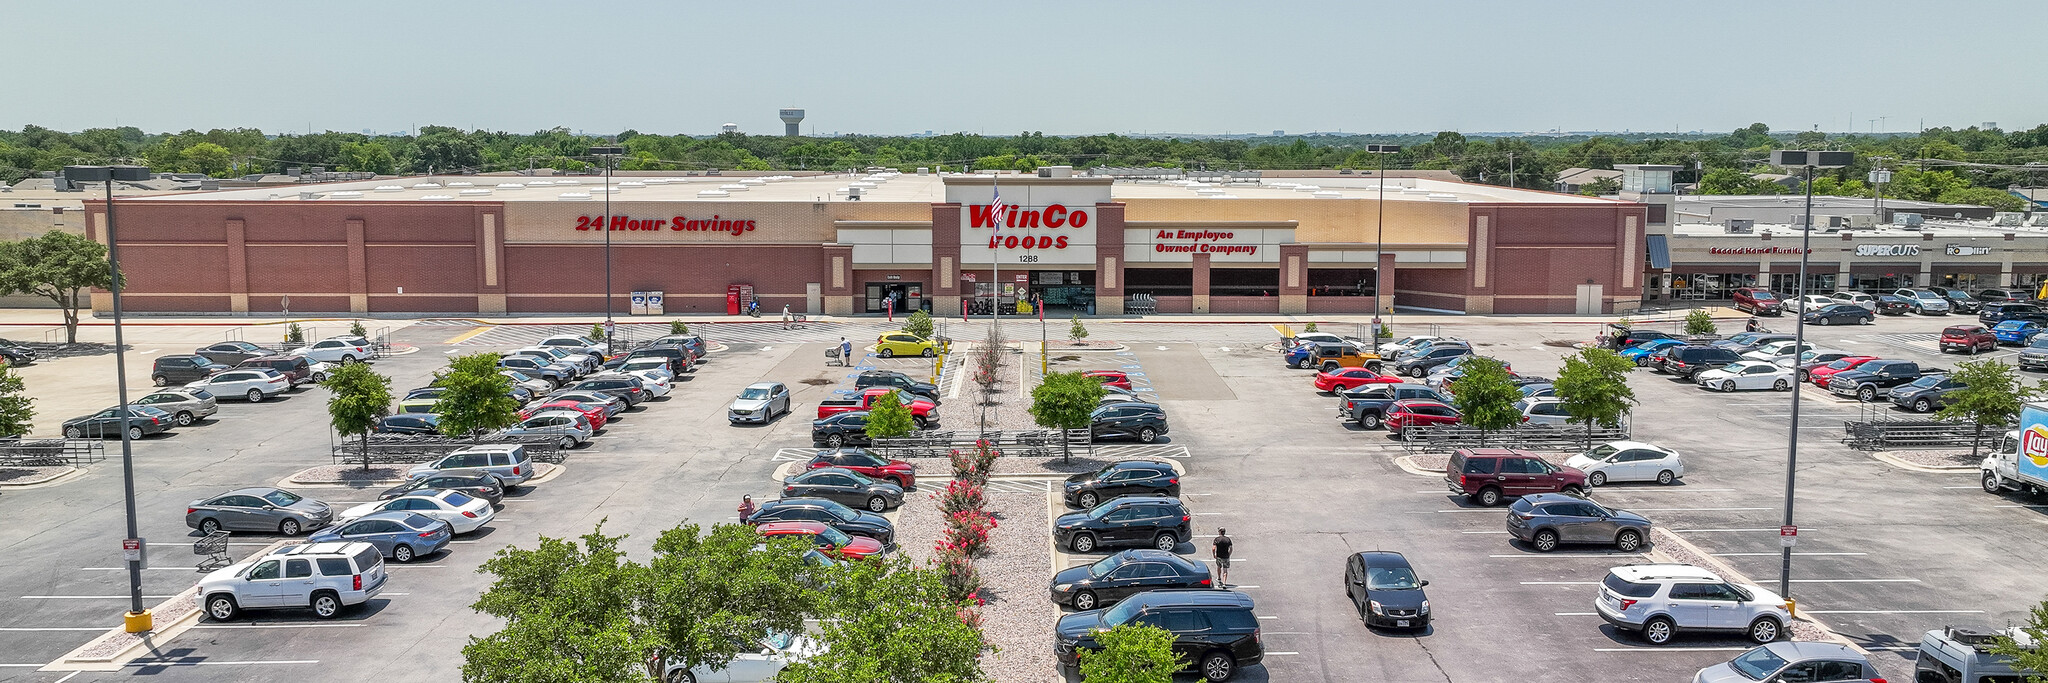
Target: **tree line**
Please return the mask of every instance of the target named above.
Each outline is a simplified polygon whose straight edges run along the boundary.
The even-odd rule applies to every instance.
[[[1028,170],[1045,165],[1181,168],[1192,170],[1350,169],[1442,169],[1473,182],[1550,189],[1560,171],[1574,167],[1608,169],[1619,163],[1680,164],[1677,183],[1699,183],[1701,193],[1790,193],[1786,186],[1752,180],[1748,174],[1772,170],[1766,163],[1772,149],[1843,149],[1858,152],[1857,164],[1825,173],[1815,190],[1851,196],[1872,196],[1863,179],[1876,163],[1899,171],[1885,195],[1913,199],[1991,202],[2017,209],[2017,197],[1995,197],[2009,186],[2048,183],[2048,124],[2010,133],[1996,128],[1933,128],[1914,134],[1831,134],[1814,131],[1776,132],[1759,123],[1724,134],[1470,135],[1458,133],[1369,135],[1331,134],[1243,138],[1101,135],[1053,136],[1027,131],[1009,137],[983,135],[791,137],[726,133],[710,136],[643,134],[633,130],[605,136],[572,133],[564,127],[524,134],[429,125],[403,134],[371,135],[341,132],[271,134],[247,128],[150,134],[131,126],[68,133],[33,125],[0,133],[0,182],[70,165],[139,161],[157,170],[231,177],[319,165],[331,170],[400,174],[480,172],[538,168],[584,171],[592,168],[587,148],[610,139],[627,149],[619,167],[629,170],[841,170],[873,166]],[[1365,150],[1368,144],[1399,144],[1403,151],[1383,158]]]

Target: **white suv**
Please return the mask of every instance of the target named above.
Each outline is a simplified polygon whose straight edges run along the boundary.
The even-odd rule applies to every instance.
[[[364,603],[379,593],[387,578],[381,552],[372,544],[360,542],[321,542],[286,547],[257,560],[231,565],[208,574],[197,584],[206,615],[217,621],[230,621],[247,609],[310,608],[318,618],[336,618],[344,607]]]
[[[353,340],[341,338],[333,338],[314,342],[308,346],[291,352],[305,357],[310,361],[345,364],[373,359],[377,356],[371,346]]]
[[[1740,632],[1759,644],[1777,640],[1785,633],[1790,617],[1782,597],[1759,586],[1728,583],[1710,571],[1687,564],[1642,564],[1611,568],[1594,603],[1601,617],[1619,629],[1640,632],[1645,640],[1654,645],[1668,644],[1678,630]]]

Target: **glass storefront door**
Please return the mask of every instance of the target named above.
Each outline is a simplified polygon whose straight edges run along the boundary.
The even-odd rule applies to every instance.
[[[883,313],[892,310],[899,315],[923,309],[922,283],[912,282],[888,281],[890,282],[871,282],[865,284],[864,313]]]

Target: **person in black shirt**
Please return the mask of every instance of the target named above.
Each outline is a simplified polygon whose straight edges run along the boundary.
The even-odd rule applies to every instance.
[[[1225,529],[1219,527],[1217,536],[1212,542],[1212,554],[1217,566],[1218,582],[1218,588],[1224,588],[1228,586],[1228,573],[1233,542],[1227,534]]]

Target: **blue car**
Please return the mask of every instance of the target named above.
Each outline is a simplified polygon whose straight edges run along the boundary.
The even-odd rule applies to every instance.
[[[439,552],[452,540],[453,532],[450,523],[407,511],[382,511],[366,515],[346,523],[329,527],[308,537],[309,542],[346,541],[367,542],[377,547],[384,556],[402,564]]]
[[[1999,344],[2012,345],[2025,345],[2036,335],[2043,331],[2044,325],[2038,321],[2030,320],[2006,320],[2000,322],[1991,329]]]
[[[1289,368],[1308,368],[1310,354],[1314,346],[1314,342],[1304,342],[1296,345],[1287,351],[1284,355],[1284,361]]]
[[[1641,343],[1622,350],[1619,355],[1635,362],[1639,366],[1646,366],[1650,355],[1659,350],[1670,347],[1685,345],[1685,341],[1677,339],[1657,339]]]

